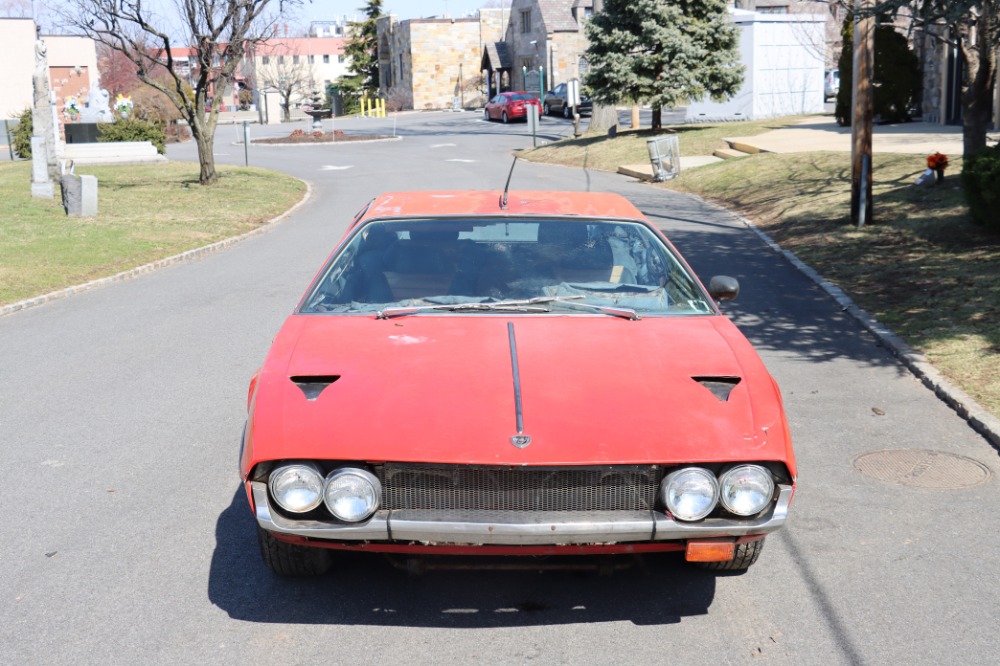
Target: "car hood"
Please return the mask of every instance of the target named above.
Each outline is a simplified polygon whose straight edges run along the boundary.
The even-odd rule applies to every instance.
[[[434,315],[379,320],[368,316],[292,315],[281,330],[259,375],[251,404],[249,467],[258,461],[290,458],[518,465],[662,463],[790,459],[790,446],[777,387],[746,340],[724,316],[651,317],[636,321],[603,315]],[[513,362],[517,358],[522,426],[519,433]],[[523,449],[513,444],[515,435],[531,437]]]

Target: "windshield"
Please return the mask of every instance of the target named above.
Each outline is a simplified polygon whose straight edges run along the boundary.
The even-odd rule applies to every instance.
[[[372,221],[362,227],[333,259],[299,311],[305,313],[379,313],[394,308],[414,308],[413,312],[455,313],[511,311],[508,302],[536,299],[529,307],[519,307],[513,311],[526,313],[549,312],[593,315],[596,307],[625,309],[646,315],[713,314],[713,306],[669,248],[643,224],[616,220],[570,219],[447,219]],[[492,304],[501,306],[473,308],[469,304]]]

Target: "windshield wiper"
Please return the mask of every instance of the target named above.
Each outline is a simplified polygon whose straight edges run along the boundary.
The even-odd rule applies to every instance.
[[[595,305],[576,301],[585,297],[584,295],[553,296],[544,296],[518,300],[509,300],[489,302],[476,302],[396,307],[384,308],[376,313],[376,319],[384,319],[429,311],[464,312],[515,312],[538,313],[551,312],[550,308],[544,306],[550,303],[563,303],[571,307],[578,307],[632,320],[639,320],[640,316],[634,310],[616,307]]]
[[[489,303],[476,302],[472,303],[449,304],[395,307],[385,308],[376,312],[376,319],[385,319],[423,312],[430,311],[461,312],[492,312],[497,311],[510,312],[543,313],[551,311],[547,307],[524,303],[514,302],[501,302]]]
[[[601,312],[606,314],[631,320],[640,320],[641,316],[633,309],[619,307],[598,305],[582,302],[565,302],[564,304],[572,308],[578,308]]]

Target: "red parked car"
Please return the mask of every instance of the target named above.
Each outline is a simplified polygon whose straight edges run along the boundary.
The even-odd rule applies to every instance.
[[[736,297],[739,287],[734,278],[716,276],[705,289],[669,241],[626,199],[609,193],[521,192],[406,192],[382,194],[361,211],[277,335],[263,365],[251,380],[240,467],[265,564],[280,575],[319,574],[334,566],[339,551],[450,555],[593,555],[672,551],[711,569],[742,570],[757,560],[767,534],[783,526],[795,488],[796,464],[778,387],[749,343],[715,303]]]
[[[539,100],[531,94],[523,91],[499,93],[484,106],[484,116],[486,120],[501,120],[504,124],[517,119],[527,120],[527,106],[541,107]]]

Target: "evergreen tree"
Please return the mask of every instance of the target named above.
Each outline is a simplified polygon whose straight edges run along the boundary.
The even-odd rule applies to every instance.
[[[594,14],[585,29],[590,44],[585,55],[592,65],[585,82],[595,101],[613,104],[648,103],[653,107],[653,129],[660,128],[660,110],[707,97],[719,101],[734,95],[742,84],[744,68],[738,61],[739,30],[728,17],[725,0],[604,0],[602,12]]]
[[[377,34],[376,19],[382,16],[382,0],[368,0],[366,6],[360,9],[366,16],[364,21],[350,23],[351,37],[345,46],[345,54],[351,58],[351,83],[359,86],[369,96],[377,95],[379,87],[379,63],[377,45]]]

